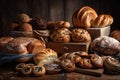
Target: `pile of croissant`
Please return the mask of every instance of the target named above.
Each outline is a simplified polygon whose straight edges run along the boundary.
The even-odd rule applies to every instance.
[[[98,15],[96,11],[92,8],[88,6],[85,6],[81,8],[74,12],[73,16],[72,17],[72,22],[75,27],[89,28],[92,27],[96,28],[110,26],[113,22],[113,17],[111,15],[107,14],[102,14]]]

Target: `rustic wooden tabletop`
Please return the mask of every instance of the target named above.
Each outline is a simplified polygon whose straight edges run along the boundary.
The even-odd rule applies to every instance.
[[[14,67],[15,67],[14,63],[13,65],[8,65],[0,66],[0,80],[120,80],[120,75],[111,75],[103,74],[99,77],[94,76],[90,75],[88,75],[80,73],[73,72],[71,73],[66,73],[62,72],[64,73],[53,74],[49,75],[47,74],[41,77],[39,77],[25,76],[24,77],[19,75],[18,76],[18,72],[16,72]]]

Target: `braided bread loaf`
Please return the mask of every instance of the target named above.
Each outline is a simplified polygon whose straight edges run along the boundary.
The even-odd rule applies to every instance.
[[[91,27],[92,20],[93,22],[97,17],[98,16],[95,10],[90,7],[86,6],[83,7],[75,12],[74,13],[72,17],[72,22],[75,27],[80,27],[87,28]]]
[[[105,27],[111,25],[113,22],[113,17],[110,15],[104,14],[102,14],[98,16],[92,23],[92,27]]]

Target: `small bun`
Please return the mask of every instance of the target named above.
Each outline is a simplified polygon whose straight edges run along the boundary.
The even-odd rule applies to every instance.
[[[71,31],[71,35],[72,41],[77,42],[87,42],[91,41],[91,37],[87,30],[83,29],[80,29],[76,28]]]
[[[32,31],[33,30],[31,25],[28,23],[24,23],[20,25],[20,31]]]
[[[29,22],[30,22],[31,18],[26,14],[24,13],[22,13],[18,15],[18,17],[19,21],[24,23]]]

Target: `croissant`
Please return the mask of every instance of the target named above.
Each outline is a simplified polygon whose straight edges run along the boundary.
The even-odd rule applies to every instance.
[[[105,27],[111,25],[113,22],[113,17],[110,15],[104,14],[102,14],[98,16],[92,23],[92,27]]]
[[[92,21],[94,21],[97,17],[98,16],[95,10],[92,8],[88,6],[85,6],[75,12],[74,13],[72,17],[72,22],[75,27],[81,27],[86,28],[90,28],[91,26]]]

